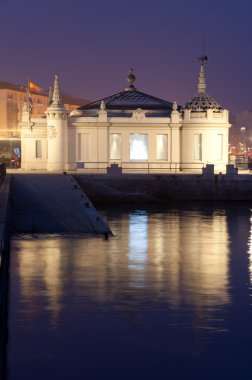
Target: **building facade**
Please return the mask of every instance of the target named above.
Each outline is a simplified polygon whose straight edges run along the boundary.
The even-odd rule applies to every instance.
[[[224,109],[211,97],[207,95],[204,70],[204,62],[202,61],[199,78],[198,91],[196,95],[182,107],[172,103],[138,91],[135,86],[135,77],[131,69],[128,79],[128,86],[121,92],[95,102],[90,103],[70,112],[66,109],[61,101],[57,75],[54,82],[53,100],[45,112],[46,116],[38,118],[30,118],[29,112],[24,110],[20,124],[22,147],[22,168],[26,170],[40,170],[55,171],[105,169],[115,163],[125,171],[131,171],[166,172],[171,170],[198,169],[209,163],[215,164],[216,170],[225,170],[225,166],[228,162],[228,132],[230,127],[228,111]]]
[[[19,124],[22,119],[23,107],[27,100],[27,92],[26,87],[6,82],[0,82],[0,161],[4,162],[11,167],[19,167],[21,160],[21,130]],[[43,117],[49,102],[49,95],[42,92],[30,91],[30,96],[32,104],[32,116],[35,118],[39,118]],[[64,96],[63,101],[68,112],[71,112],[82,104],[80,99],[76,99],[69,97],[68,98]]]

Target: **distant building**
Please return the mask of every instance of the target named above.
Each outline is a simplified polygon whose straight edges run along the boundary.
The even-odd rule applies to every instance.
[[[24,86],[14,84],[7,82],[0,82],[0,161],[4,161],[11,166],[16,166],[20,164],[21,146],[20,135],[21,131],[19,125],[22,119],[23,105],[27,100],[26,87]],[[30,95],[32,100],[32,116],[36,118],[43,117],[48,105],[48,95],[40,92],[31,91]],[[83,104],[83,103],[83,99],[77,99],[65,96],[63,99],[66,109],[70,112]],[[88,102],[84,100],[85,104]]]
[[[46,109],[46,118],[30,118],[27,109],[23,114],[20,126],[22,130],[22,168],[29,170],[42,170],[55,171],[79,169],[105,168],[115,164],[125,169],[138,172],[142,169],[153,171],[157,169],[169,170],[169,168],[186,169],[200,168],[207,163],[212,163],[216,165],[217,170],[223,170],[228,161],[228,151],[229,113],[207,94],[204,71],[204,56],[201,65],[197,94],[181,108],[174,102],[169,102],[141,92],[134,87],[135,77],[132,71],[128,77],[128,86],[123,91],[95,102],[85,105],[70,113],[64,106],[59,94],[58,76],[55,77],[52,104]]]
[[[244,155],[245,156],[250,155],[251,157],[252,149],[252,111],[242,111],[235,115],[233,125],[231,129],[231,137],[230,141],[234,148],[235,148],[236,152],[243,153]]]

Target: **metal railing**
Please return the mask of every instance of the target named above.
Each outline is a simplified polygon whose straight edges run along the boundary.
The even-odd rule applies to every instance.
[[[110,161],[108,162],[76,162],[75,172],[81,172],[85,173],[94,171],[97,172],[107,172],[107,168],[112,168],[116,171],[124,173],[139,173],[152,174],[159,173],[157,174],[166,173],[177,173],[183,171],[190,171],[202,173],[202,169],[205,165],[203,163],[185,162],[184,163],[178,162],[131,162],[120,162]]]
[[[93,174],[98,173],[102,174],[109,173],[124,173],[161,174],[166,174],[191,173],[202,174],[203,170],[208,164],[200,162],[156,162],[118,161],[111,160],[109,161],[89,161],[85,162],[79,161],[66,163],[67,171],[86,174],[91,173]],[[48,163],[44,160],[38,161],[31,162],[23,162],[22,169],[30,171],[47,171]],[[49,163],[51,170],[62,171],[62,162],[55,162],[53,163]],[[226,172],[226,164],[221,163],[215,165],[214,169],[216,173],[222,172]]]
[[[238,169],[239,170],[252,170],[252,160],[244,159],[236,159],[233,163]]]

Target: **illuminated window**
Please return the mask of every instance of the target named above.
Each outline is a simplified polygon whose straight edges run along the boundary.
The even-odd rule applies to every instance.
[[[194,159],[197,160],[202,160],[202,134],[195,134],[194,137]]]
[[[111,134],[110,137],[110,159],[120,160],[121,158],[121,134]]]
[[[88,161],[89,157],[89,134],[78,133],[78,139],[77,143],[78,145],[78,149],[77,160],[80,161]]]
[[[42,141],[40,140],[36,140],[36,158],[42,158]]]
[[[223,158],[223,136],[222,134],[218,134],[217,136],[216,151],[216,159],[218,160],[222,160]]]
[[[145,134],[133,134],[131,135],[130,136],[130,160],[147,160],[148,158],[148,136]]]
[[[168,148],[167,150],[168,144],[168,135],[158,135],[156,136],[157,150],[157,160],[167,160],[168,152]]]

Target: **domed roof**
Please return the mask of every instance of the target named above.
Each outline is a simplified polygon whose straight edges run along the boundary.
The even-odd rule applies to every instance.
[[[217,112],[223,109],[219,103],[206,93],[206,87],[204,71],[204,65],[202,64],[200,69],[200,73],[198,87],[198,93],[189,101],[182,107],[183,110],[188,109],[194,112],[203,112],[207,110],[208,109],[212,109]]]
[[[219,111],[223,109],[219,104],[219,103],[206,93],[197,93],[194,97],[183,106],[183,109],[189,109],[192,111],[197,112],[203,112],[207,110],[208,109],[212,109],[216,111]]]

